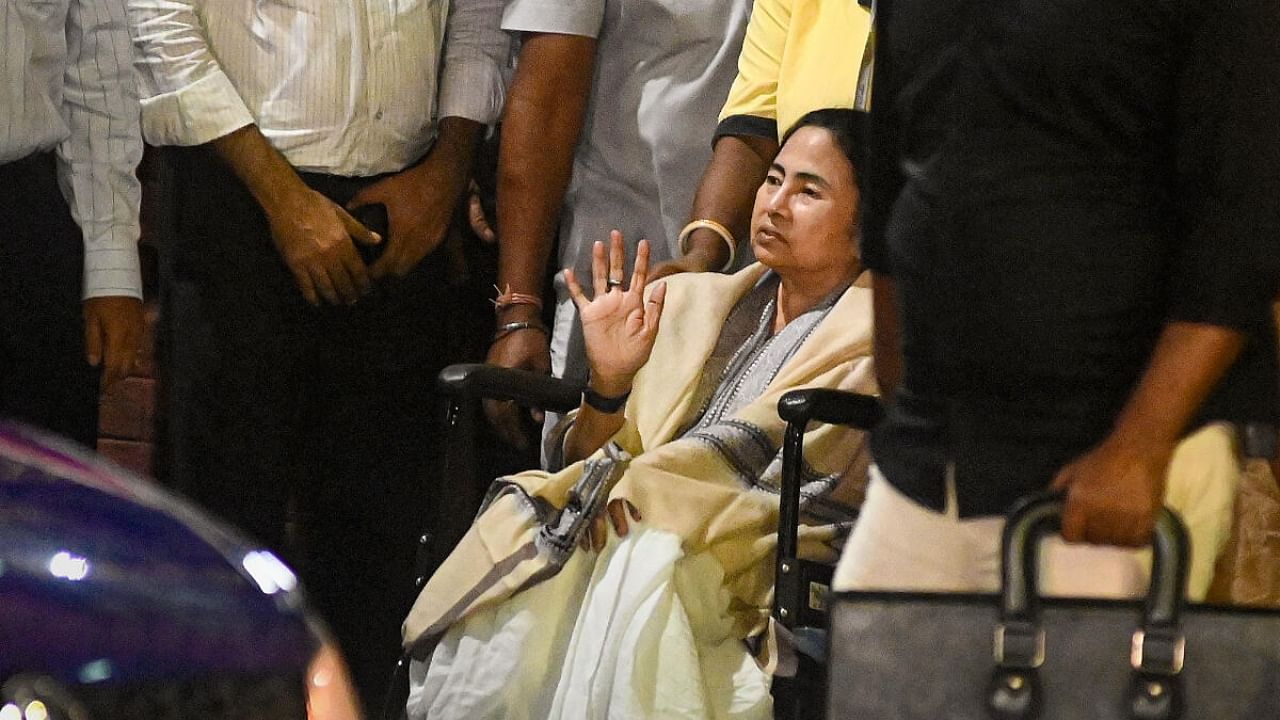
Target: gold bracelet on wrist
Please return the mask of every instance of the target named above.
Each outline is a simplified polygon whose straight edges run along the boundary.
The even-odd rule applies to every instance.
[[[682,256],[687,255],[688,251],[688,241],[691,235],[695,230],[705,228],[717,234],[727,245],[729,254],[728,259],[718,271],[722,273],[727,272],[733,268],[736,260],[736,242],[728,228],[718,222],[708,219],[697,219],[688,223],[681,231],[678,237],[678,246]]]

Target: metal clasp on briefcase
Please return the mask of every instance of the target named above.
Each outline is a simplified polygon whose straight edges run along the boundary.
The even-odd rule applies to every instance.
[[[1142,627],[1134,631],[1132,638],[1130,660],[1131,665],[1135,670],[1147,671],[1146,662],[1148,655],[1146,648],[1147,633]],[[1179,633],[1171,640],[1172,650],[1169,654],[1168,667],[1160,669],[1172,676],[1181,673],[1185,660],[1185,637]]]
[[[1030,661],[1026,666],[1032,668],[1038,668],[1044,663],[1046,652],[1046,643],[1044,629],[1037,627],[1028,628],[1033,632],[1028,633],[1023,629],[1017,632],[1010,632],[1006,624],[1000,623],[995,627],[994,636],[993,656],[997,665],[1007,666],[1006,659],[1012,659],[1013,653],[1008,652],[1007,641],[1015,638],[1022,639],[1025,646],[1025,638],[1029,635],[1034,643],[1034,647]]]

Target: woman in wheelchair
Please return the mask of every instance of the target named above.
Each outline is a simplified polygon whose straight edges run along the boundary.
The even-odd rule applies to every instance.
[[[412,654],[409,718],[770,718],[770,674],[780,654],[769,618],[783,428],[775,408],[782,393],[799,387],[831,387],[872,394],[870,290],[859,285],[854,113],[846,110],[821,110],[806,115],[792,128],[755,199],[750,241],[758,262],[734,275],[686,274],[647,286],[648,247],[641,242],[630,282],[624,280],[621,235],[594,247],[590,293],[568,269],[565,276],[580,313],[591,373],[589,388],[563,439],[566,467],[556,472],[530,471],[495,481],[472,528],[424,588],[404,626],[405,646]],[[833,562],[860,497],[867,459],[860,432],[826,424],[807,431],[801,552]]]

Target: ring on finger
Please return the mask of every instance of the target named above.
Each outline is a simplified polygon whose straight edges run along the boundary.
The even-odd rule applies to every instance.
[[[609,278],[606,282],[607,288],[611,289],[615,287],[620,287],[624,284],[620,279]]]

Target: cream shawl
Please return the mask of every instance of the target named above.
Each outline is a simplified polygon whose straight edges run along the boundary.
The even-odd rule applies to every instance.
[[[775,411],[779,397],[789,390],[806,387],[838,388],[874,394],[875,388],[870,357],[872,338],[870,290],[857,284],[847,290],[776,374],[763,395],[736,413],[728,424],[741,431],[737,449],[696,434],[676,436],[695,419],[695,388],[731,309],[767,271],[757,263],[731,276],[715,274],[679,275],[669,278],[664,316],[651,358],[635,379],[623,427],[608,445],[590,458],[555,473],[531,471],[496,480],[475,523],[421,592],[403,626],[403,642],[421,660],[448,627],[479,609],[492,606],[528,586],[555,574],[574,550],[578,534],[610,498],[626,498],[639,508],[645,522],[682,537],[685,554],[708,552],[724,567],[726,585],[734,599],[732,611],[744,639],[765,629],[772,592],[772,562],[777,526],[776,458],[785,428]],[[832,493],[841,477],[847,503],[858,504],[868,456],[862,434],[841,426],[814,426],[805,434],[806,497]],[[833,559],[828,544],[837,529],[805,526],[801,534],[802,554]],[[754,483],[743,478],[741,457],[731,463],[733,452],[763,455],[768,468]]]

